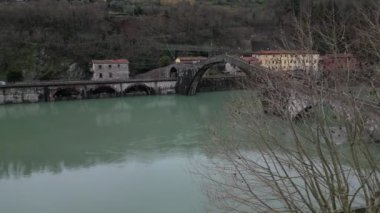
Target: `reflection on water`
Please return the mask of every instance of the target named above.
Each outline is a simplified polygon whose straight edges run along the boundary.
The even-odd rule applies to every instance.
[[[0,106],[0,212],[14,213],[45,212],[64,213],[69,212],[82,213],[157,212],[167,213],[176,212],[202,212],[206,199],[202,194],[199,183],[189,173],[192,160],[203,161],[206,157],[202,150],[202,146],[209,142],[211,137],[207,128],[211,125],[219,127],[219,131],[228,136],[230,132],[223,129],[225,120],[224,105],[233,98],[234,92],[221,92],[219,93],[205,93],[192,97],[177,96],[135,97],[120,99],[96,100],[23,105]],[[284,143],[290,143],[292,137],[285,124],[278,119],[264,119],[269,127]],[[244,134],[239,132],[239,139],[246,143]],[[343,151],[349,145],[341,145]],[[377,145],[373,150],[380,152]],[[256,139],[249,137],[250,143]]]
[[[223,108],[223,102],[229,97],[228,93],[213,93],[212,95],[206,94],[191,98],[178,96],[125,98],[126,99],[92,100],[88,101],[6,106],[0,107],[0,128],[1,132],[0,151],[0,177],[16,177],[30,175],[35,172],[47,171],[57,173],[66,168],[89,167],[96,164],[125,161],[138,161],[149,162],[167,155],[178,155],[191,154],[198,151],[202,137],[206,137],[208,122],[220,117],[220,112]]]
[[[208,128],[210,123],[219,123],[225,119],[222,115],[224,103],[230,99],[232,92],[200,94],[194,97],[172,96],[150,97],[135,97],[120,99],[95,100],[23,105],[0,106],[0,200],[1,212],[13,213],[34,212],[79,212],[103,212],[160,212],[164,213],[177,212],[202,212],[206,199],[201,193],[200,186],[189,173],[191,159],[204,159],[201,147],[210,140]]]

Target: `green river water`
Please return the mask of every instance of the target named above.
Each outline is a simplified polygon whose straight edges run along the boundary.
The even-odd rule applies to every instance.
[[[231,132],[226,130],[228,119],[226,105],[243,92],[224,92],[202,93],[192,97],[178,96],[152,96],[48,103],[0,106],[0,213],[195,213],[204,212],[211,206],[202,188],[206,183],[193,173],[198,163],[208,162],[209,155],[205,153],[204,146],[212,140],[211,127],[228,136]],[[265,122],[286,141],[290,138],[285,123],[267,116]],[[375,145],[370,147],[376,155],[380,152],[380,145]],[[347,144],[340,147],[342,151],[348,150]],[[254,142],[255,138],[250,138],[250,142]]]
[[[20,105],[0,106],[0,212],[11,213],[143,213],[183,213],[203,212],[207,205],[207,200],[201,189],[200,180],[192,174],[192,159],[206,159],[201,147],[210,140],[209,124],[221,123],[225,121],[224,106],[235,92],[216,92],[214,93],[203,93],[193,97],[175,96],[134,97],[115,99],[77,101]]]

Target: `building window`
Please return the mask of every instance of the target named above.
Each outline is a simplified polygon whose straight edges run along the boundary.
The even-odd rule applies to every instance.
[[[102,73],[99,73],[99,78],[103,78],[103,77]]]
[[[102,65],[98,65],[98,68],[101,69],[102,69]]]
[[[108,65],[109,69],[113,68],[112,67],[112,65]]]
[[[113,77],[112,73],[109,73],[109,78],[112,78]]]
[[[118,64],[117,67],[120,68],[120,64]]]

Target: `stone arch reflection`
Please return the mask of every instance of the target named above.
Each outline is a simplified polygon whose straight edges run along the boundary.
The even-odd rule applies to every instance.
[[[0,143],[0,178],[19,177],[29,176],[35,173],[59,173],[65,170],[87,168],[102,164],[110,164],[128,161],[137,161],[148,163],[172,155],[179,155],[199,152],[199,141],[195,139],[200,130],[206,128],[199,128],[207,124],[205,112],[214,112],[217,106],[222,106],[223,99],[214,95],[209,98],[193,98],[186,99],[176,96],[154,96],[134,98],[96,100],[77,102],[65,102],[57,104],[14,105],[1,110],[0,129],[13,129],[24,134],[17,134],[13,131],[2,132]],[[34,124],[38,120],[38,125]]]

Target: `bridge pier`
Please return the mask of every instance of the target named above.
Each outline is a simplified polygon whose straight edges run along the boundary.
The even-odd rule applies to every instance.
[[[44,88],[43,86],[44,94],[44,101],[47,102],[49,101],[50,93],[49,94],[49,89],[46,85]]]
[[[88,86],[84,85],[82,91],[81,89],[81,93],[82,99],[87,99],[88,97],[87,87]]]
[[[193,70],[189,69],[191,70],[182,71],[184,72],[179,72],[179,74],[177,86],[177,93],[183,95],[188,95],[188,91],[192,82],[193,76],[194,76],[193,71]]]
[[[2,88],[1,90],[0,103],[1,104],[3,104],[5,100],[5,88]]]
[[[121,96],[125,95],[123,94],[124,92],[122,83],[120,83],[119,86],[120,96]]]
[[[157,82],[154,82],[154,87],[153,88],[156,94],[159,94],[160,93],[159,88]]]

